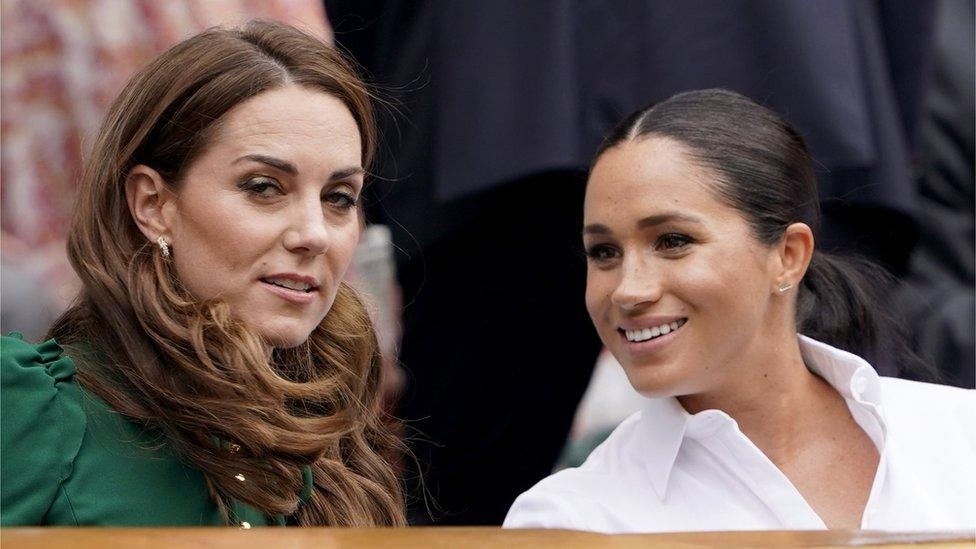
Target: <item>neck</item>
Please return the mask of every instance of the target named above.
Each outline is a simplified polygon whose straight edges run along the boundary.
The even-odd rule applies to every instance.
[[[722,369],[729,373],[724,383],[707,392],[679,397],[679,401],[688,412],[693,414],[706,409],[720,409],[735,419],[741,431],[775,463],[781,458],[788,458],[802,446],[802,441],[815,434],[818,414],[831,404],[831,400],[841,398],[825,381],[808,370],[803,362],[797,337],[791,333],[772,341],[765,339],[739,355],[735,364],[728,364]]]

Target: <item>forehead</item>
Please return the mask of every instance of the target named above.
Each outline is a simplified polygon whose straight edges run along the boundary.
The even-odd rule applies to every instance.
[[[303,151],[342,156],[345,162],[358,162],[361,152],[359,129],[351,112],[341,100],[324,92],[296,86],[286,86],[261,93],[232,108],[222,119],[208,147],[230,153],[246,154],[256,148],[271,152]]]
[[[631,214],[644,216],[653,214],[658,211],[689,210],[704,214],[720,214],[719,209],[729,209],[719,202],[715,194],[718,177],[713,171],[698,164],[692,157],[687,147],[672,139],[653,136],[626,141],[604,152],[595,165],[588,180],[583,215],[588,219],[593,216],[621,218]]]

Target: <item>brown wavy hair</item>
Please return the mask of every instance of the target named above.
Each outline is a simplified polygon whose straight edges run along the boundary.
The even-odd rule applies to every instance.
[[[369,168],[377,144],[370,93],[349,62],[340,53],[315,38],[285,24],[253,21],[239,29],[211,29],[171,47],[131,79],[109,110],[85,166],[68,239],[68,256],[84,285],[77,302],[56,321],[49,335],[63,344],[88,342],[102,354],[101,360],[79,360],[77,381],[130,420],[159,429],[187,463],[203,472],[209,493],[228,522],[231,499],[244,502],[272,515],[292,515],[299,525],[371,526],[405,524],[400,482],[382,456],[395,454],[400,445],[378,405],[379,357],[375,331],[357,293],[343,282],[328,314],[302,346],[275,350],[233,316],[224,302],[195,300],[181,284],[173,266],[138,229],[127,207],[123,184],[131,167],[142,163],[156,170],[175,188],[192,162],[202,153],[227,110],[267,90],[292,84],[322,91],[343,101],[357,122],[361,136],[363,166]],[[304,466],[311,466],[314,488],[306,501],[301,503]],[[243,473],[246,483],[234,478]]]

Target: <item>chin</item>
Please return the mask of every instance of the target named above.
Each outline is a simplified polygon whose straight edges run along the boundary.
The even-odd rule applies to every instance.
[[[687,384],[687,380],[681,379],[670,365],[627,365],[624,369],[630,383],[637,392],[647,398],[663,398],[683,395],[682,386]]]
[[[277,348],[290,348],[298,346],[306,342],[315,326],[298,325],[289,323],[277,325],[265,325],[256,327],[258,334],[270,345]]]

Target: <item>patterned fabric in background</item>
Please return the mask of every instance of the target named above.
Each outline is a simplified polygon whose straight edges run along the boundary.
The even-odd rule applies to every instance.
[[[68,224],[74,189],[80,173],[83,155],[106,109],[129,77],[157,54],[182,39],[213,25],[234,25],[253,18],[277,19],[297,26],[331,41],[321,2],[313,0],[3,0],[0,4],[2,29],[2,155],[0,191],[4,237],[14,237],[33,250],[63,240]]]

